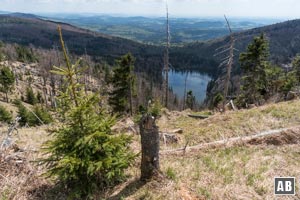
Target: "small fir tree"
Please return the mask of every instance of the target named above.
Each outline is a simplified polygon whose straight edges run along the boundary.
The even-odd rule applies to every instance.
[[[31,112],[29,112],[29,116],[28,123],[29,126],[38,126],[46,124],[50,124],[53,120],[52,116],[51,115],[46,109],[39,105],[35,105],[33,109],[33,113]]]
[[[42,96],[41,92],[38,91],[37,95],[36,96],[37,102],[41,104],[44,103],[44,100]]]
[[[51,115],[46,109],[42,107],[37,105],[33,107],[33,111],[31,111],[24,106],[20,100],[15,100],[14,103],[17,106],[18,110],[18,116],[21,117],[19,124],[22,126],[28,125],[29,126],[39,126],[44,124],[48,124],[52,122],[53,120],[52,116]]]
[[[191,109],[191,110],[194,109],[195,101],[195,96],[194,96],[192,91],[191,90],[187,92],[186,101],[186,103],[187,107]]]
[[[37,102],[38,101],[31,87],[27,87],[26,92],[26,103],[28,103],[32,105],[35,105]]]
[[[22,103],[21,101],[17,100],[13,103],[17,106],[18,110],[17,115],[22,118],[19,120],[19,124],[22,126],[29,125],[29,121],[30,117],[29,111],[27,109]]]
[[[60,112],[64,122],[62,126],[53,131],[53,139],[45,144],[45,151],[49,153],[49,157],[43,161],[48,167],[48,174],[58,178],[61,182],[65,184],[70,192],[70,198],[82,199],[92,195],[95,191],[114,184],[124,178],[124,170],[130,166],[133,161],[135,156],[131,151],[129,145],[131,141],[131,137],[124,135],[112,135],[111,128],[115,122],[114,118],[107,114],[103,108],[99,106],[99,94],[84,95],[84,85],[80,84],[76,80],[80,75],[78,69],[79,62],[73,65],[70,62],[65,49],[60,27],[59,26],[60,39],[66,63],[66,67],[55,67],[53,72],[64,77],[66,82],[66,90],[60,93],[59,100]]]
[[[9,102],[8,93],[12,90],[14,85],[15,77],[13,73],[10,69],[9,67],[0,67],[0,87],[1,91],[5,93],[6,97],[6,101]]]
[[[5,109],[5,107],[1,106],[0,107],[0,122],[4,122],[8,123],[11,122],[12,118],[12,116],[10,112]]]
[[[224,98],[222,94],[220,92],[216,94],[213,99],[213,107],[216,108],[217,108],[220,103],[223,102]]]

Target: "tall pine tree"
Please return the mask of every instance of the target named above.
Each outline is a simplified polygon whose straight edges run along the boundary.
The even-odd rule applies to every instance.
[[[241,68],[243,72],[241,91],[242,91],[240,98],[242,98],[244,103],[251,104],[255,104],[259,102],[268,92],[268,82],[266,70],[270,67],[269,58],[269,47],[268,42],[262,33],[259,37],[255,37],[252,43],[250,43],[248,47],[246,52],[240,54],[240,60]]]
[[[292,63],[293,69],[295,73],[295,77],[296,75],[298,86],[300,83],[300,55],[297,55],[294,59]]]
[[[12,89],[14,85],[15,79],[15,77],[13,73],[10,69],[9,67],[0,67],[0,90],[5,93],[6,97],[6,101],[8,102],[9,101],[8,94]]]
[[[135,86],[135,76],[133,71],[134,69],[134,63],[135,59],[130,53],[123,56],[122,56],[120,60],[117,60],[117,65],[118,66],[113,69],[113,75],[111,78],[111,82],[113,86],[113,90],[110,94],[109,103],[112,107],[114,113],[124,114],[129,112],[132,116],[133,112],[133,101]]]

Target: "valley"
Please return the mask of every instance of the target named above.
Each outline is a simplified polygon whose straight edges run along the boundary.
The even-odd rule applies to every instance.
[[[0,200],[85,200],[234,200],[299,199],[300,159],[300,21],[295,14],[295,6],[290,6],[286,15],[282,12],[288,7],[281,1],[268,3],[256,0],[250,1],[191,1],[126,1],[122,0],[108,1],[75,0],[57,1],[15,1],[3,1],[0,13]],[[276,188],[275,177],[295,177],[295,188],[284,187],[285,192],[295,189],[295,195],[279,196],[273,192]],[[225,19],[220,15],[226,13]]]
[[[90,56],[97,62],[107,63],[113,65],[114,60],[125,53],[131,52],[136,58],[136,66],[135,70],[138,72],[149,74],[148,79],[152,79],[159,83],[162,82],[161,72],[163,65],[164,46],[144,44],[134,41],[111,36],[101,33],[91,31],[62,23],[64,30],[65,37],[69,52],[78,55],[82,55],[86,53]],[[58,42],[58,37],[56,33],[56,26],[61,23],[39,19],[36,15],[24,15],[20,14],[16,14],[4,15],[0,16],[0,40],[10,43],[18,43],[27,46],[32,45],[36,47],[48,49],[59,48]],[[235,33],[236,41],[236,49],[240,52],[245,51],[247,45],[253,37],[263,33],[268,37],[270,44],[271,61],[276,65],[289,65],[292,59],[297,53],[297,47],[300,46],[296,33],[300,26],[299,20],[294,20],[285,22]],[[208,74],[215,81],[223,75],[218,67],[220,63],[220,58],[214,56],[216,49],[225,45],[229,38],[225,36],[220,38],[207,41],[200,41],[172,47],[170,51],[170,61],[174,69],[178,71],[191,71]],[[238,76],[241,72],[238,60],[238,56],[236,54],[233,67],[233,76]],[[288,43],[281,35],[287,31],[291,39]],[[291,26],[294,31],[289,31]]]
[[[55,15],[49,15],[41,13],[40,15],[52,20],[67,23],[94,31],[125,38],[149,44],[161,45],[161,44],[165,43],[165,19],[161,17],[117,17],[108,15],[98,16],[84,16],[73,14],[60,16],[59,14]],[[170,20],[170,27],[172,34],[172,43],[174,46],[192,42],[209,40],[225,36],[228,34],[226,23],[222,18],[210,17],[212,18],[180,18],[172,17]],[[275,23],[280,21],[280,19],[243,19],[235,18],[232,22],[232,29],[236,32],[264,26]]]

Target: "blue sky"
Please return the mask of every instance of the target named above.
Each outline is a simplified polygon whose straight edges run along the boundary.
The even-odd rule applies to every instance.
[[[261,17],[284,18],[300,18],[300,0],[168,0],[169,2],[170,12],[172,16],[177,17],[184,16],[188,17],[205,16],[223,16],[223,14],[234,17]],[[0,0],[0,10],[11,11],[35,13],[50,12],[85,13],[96,13],[119,14],[130,15],[134,16],[138,15],[151,16],[164,16],[165,8],[165,0]]]

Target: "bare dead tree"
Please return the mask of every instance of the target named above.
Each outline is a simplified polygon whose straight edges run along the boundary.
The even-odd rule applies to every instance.
[[[229,22],[226,16],[225,14],[224,16],[230,35],[230,39],[229,43],[224,46],[217,49],[215,50],[220,52],[214,55],[225,55],[225,58],[223,57],[219,66],[220,67],[226,66],[226,72],[224,86],[224,91],[223,95],[224,95],[223,107],[223,111],[225,111],[225,107],[227,100],[229,88],[229,84],[231,79],[231,75],[232,67],[234,60],[234,52],[236,49],[234,48],[235,42],[234,34],[233,33]]]
[[[19,85],[19,80],[17,72],[15,67],[13,67],[13,72],[15,77],[15,81],[17,86]]]
[[[169,71],[169,57],[170,39],[170,34],[169,17],[168,4],[166,1],[166,14],[167,12],[166,20],[167,18],[166,25],[166,35],[167,37],[166,46],[164,60],[164,64],[165,82],[165,101],[165,107],[168,108],[168,104],[169,90],[169,79],[168,75]]]
[[[188,72],[186,73],[185,82],[184,92],[183,103],[183,110],[185,110],[186,106],[186,98],[187,88],[187,84]]]
[[[130,116],[133,116],[133,91],[134,85],[133,87],[133,82],[134,76],[133,78],[134,74],[133,76],[131,71],[130,73],[131,73],[130,77],[129,92],[129,102]]]
[[[90,75],[90,71],[88,69],[88,72],[84,74],[84,87],[85,93],[87,96],[88,92],[87,94],[88,86],[88,82],[87,80]],[[84,58],[86,65],[87,63],[88,68],[90,68],[90,64],[88,60],[88,57],[86,47],[85,49],[85,53]]]
[[[234,36],[232,30],[230,26],[230,24],[225,14],[224,17],[226,21],[228,28],[228,29],[230,33],[230,44],[229,57],[227,65],[227,71],[225,83],[224,90],[224,95],[225,99],[227,98],[228,94],[229,82],[230,82],[232,67],[234,56],[234,45],[235,41]]]
[[[20,138],[19,135],[18,128],[17,130],[18,123],[21,118],[22,117],[16,117],[15,121],[12,123],[11,124],[8,128],[7,134],[3,141],[1,142],[0,149],[1,150],[8,148],[13,145],[14,141],[13,140],[13,132],[16,131],[18,137]]]

